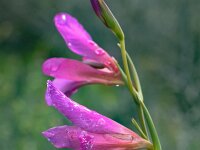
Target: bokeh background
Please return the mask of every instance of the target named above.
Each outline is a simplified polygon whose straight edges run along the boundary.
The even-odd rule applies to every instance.
[[[164,150],[200,150],[200,45],[200,20],[199,16],[200,4],[200,0],[111,0],[107,2],[115,14],[122,26],[126,35],[127,43],[127,49],[133,58],[141,79],[145,100],[155,122],[161,141]],[[41,65],[43,61],[50,57],[67,57],[81,59],[66,48],[65,43],[56,30],[53,24],[53,16],[58,12],[63,11],[68,12],[79,19],[79,20],[91,34],[95,40],[121,63],[120,52],[116,44],[117,40],[109,30],[104,27],[94,14],[88,0],[0,0],[0,150],[56,150],[41,134],[42,131],[54,126],[68,124],[69,122],[64,117],[51,107],[47,107],[44,101],[44,96],[46,81],[50,77],[45,77],[41,71]],[[135,105],[125,87],[109,87],[98,85],[92,85],[80,89],[73,97],[73,99],[88,107],[108,116],[134,130],[132,125],[130,119],[136,115]]]

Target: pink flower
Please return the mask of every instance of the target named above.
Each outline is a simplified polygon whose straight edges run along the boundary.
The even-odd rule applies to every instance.
[[[73,101],[53,85],[51,81],[48,81],[47,86],[47,93],[52,102],[52,106],[55,108],[72,122],[74,126],[59,126],[48,130],[43,132],[43,135],[57,148],[71,148],[77,150],[132,150],[144,148],[151,148],[152,144],[143,139],[131,130],[112,120],[75,102]]]
[[[72,94],[81,86],[88,84],[97,84],[95,83],[101,84],[112,85],[123,84],[119,70],[113,58],[104,50],[100,47],[93,41],[91,37],[85,30],[81,24],[74,18],[68,14],[64,13],[61,13],[55,16],[54,21],[56,27],[66,43],[69,49],[75,53],[82,56],[83,61],[79,61],[71,59],[63,58],[51,58],[45,61],[42,68],[44,74],[54,77],[55,79],[53,82],[54,86],[55,86],[68,96]],[[46,96],[47,104],[51,105],[51,101],[47,94]]]

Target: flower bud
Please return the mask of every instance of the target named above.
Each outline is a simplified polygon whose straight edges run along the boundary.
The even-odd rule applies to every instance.
[[[105,0],[90,0],[93,8],[96,14],[105,25],[112,30],[112,32],[120,39],[118,40],[123,40],[124,38],[124,34],[118,22],[114,16],[109,8],[104,1]]]

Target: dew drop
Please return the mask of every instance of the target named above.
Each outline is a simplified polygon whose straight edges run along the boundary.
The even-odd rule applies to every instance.
[[[56,16],[55,20],[57,24],[61,25],[65,25],[67,20],[67,16],[64,14],[60,14]]]
[[[51,69],[52,73],[53,72],[57,71],[58,67],[57,66],[53,66]]]
[[[104,63],[106,66],[110,66],[112,64],[110,63],[112,62],[108,61]]]
[[[105,54],[105,52],[101,49],[97,49],[96,48],[95,53],[100,56]]]
[[[80,144],[81,150],[91,150],[93,146],[93,141],[94,137],[90,135],[85,131],[82,131],[79,137]]]
[[[90,40],[87,42],[92,46],[97,47],[98,45],[94,42]]]
[[[100,118],[97,122],[98,127],[99,126],[101,126],[105,125],[105,120],[102,118]]]
[[[67,44],[69,48],[70,47],[73,45],[70,43]]]
[[[69,107],[68,110],[70,111],[74,111],[74,107]]]

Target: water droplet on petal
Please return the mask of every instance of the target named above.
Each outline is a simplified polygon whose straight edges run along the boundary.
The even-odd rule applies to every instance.
[[[67,44],[69,48],[70,47],[73,45],[70,43]]]
[[[94,41],[90,40],[88,40],[88,43],[92,46],[97,47],[98,46]]]
[[[79,107],[79,105],[78,104],[74,104],[74,107]]]
[[[97,126],[101,126],[105,125],[105,120],[102,118],[100,118],[97,122]]]
[[[100,56],[105,54],[104,50],[100,49],[96,49],[95,52],[95,53]]]
[[[60,25],[65,25],[67,22],[67,15],[62,13],[60,14],[58,14],[55,19],[55,22]]]
[[[69,107],[68,111],[69,110],[70,111],[74,111],[74,107]]]
[[[106,66],[110,66],[112,64],[110,63],[112,62],[108,61],[104,63]]]
[[[81,150],[91,150],[93,146],[93,141],[94,137],[90,135],[85,131],[82,131],[79,137],[80,145]]]
[[[52,72],[56,72],[58,68],[57,66],[52,66],[51,70]]]

